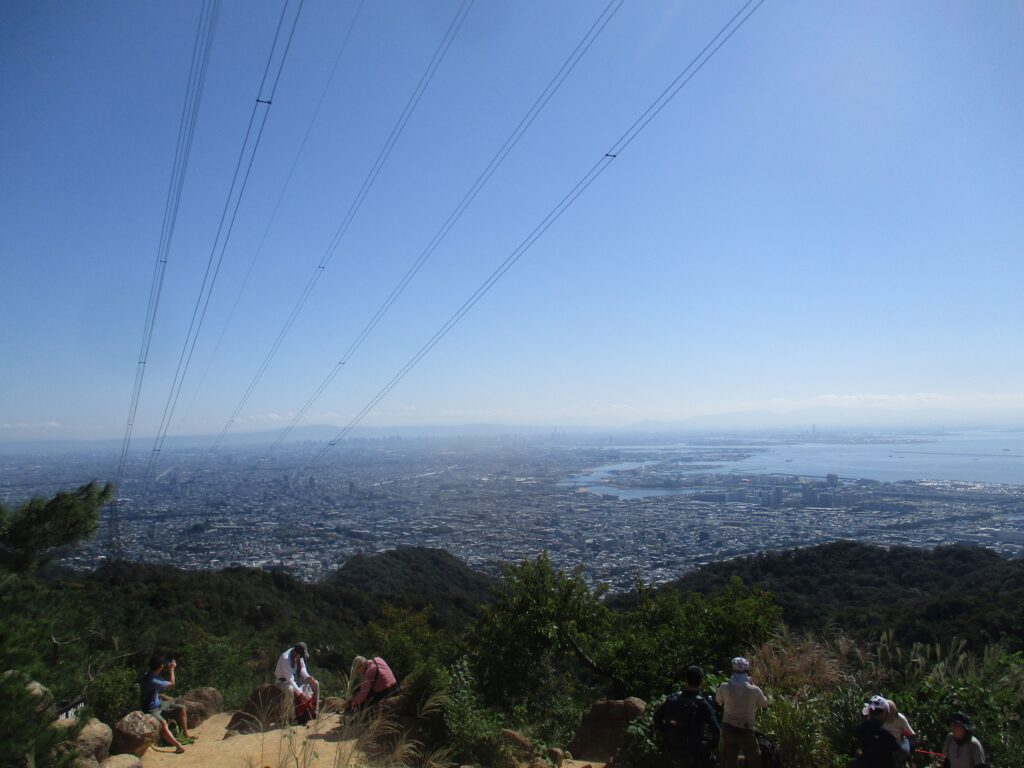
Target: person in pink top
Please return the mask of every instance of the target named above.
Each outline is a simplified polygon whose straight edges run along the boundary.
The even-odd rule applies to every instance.
[[[352,676],[360,675],[360,685],[354,696],[350,699],[346,706],[348,712],[354,712],[363,707],[367,707],[377,703],[393,695],[398,691],[399,685],[394,674],[388,665],[382,658],[378,657],[367,659],[358,655],[353,661],[352,668]]]

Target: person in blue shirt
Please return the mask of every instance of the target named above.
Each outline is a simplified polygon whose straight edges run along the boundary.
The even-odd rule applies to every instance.
[[[141,696],[141,704],[140,709],[158,720],[163,738],[175,748],[177,754],[185,751],[183,746],[173,735],[163,714],[169,706],[161,700],[160,693],[175,686],[175,677],[176,661],[167,662],[163,657],[155,656],[150,659],[147,672],[140,678]],[[186,738],[192,738],[187,729],[187,715],[185,707],[176,707],[178,713],[176,719],[181,728],[182,735]],[[161,679],[160,674],[166,667],[169,679]]]

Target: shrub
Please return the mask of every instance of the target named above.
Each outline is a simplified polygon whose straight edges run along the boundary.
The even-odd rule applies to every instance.
[[[187,643],[183,648],[176,673],[177,687],[170,692],[174,695],[181,695],[191,687],[208,686],[218,689],[224,697],[225,706],[229,708],[241,706],[250,693],[264,681],[266,660],[260,656],[252,646],[234,643],[222,638]]]
[[[449,687],[444,702],[444,721],[452,749],[458,758],[486,766],[500,766],[509,760],[508,751],[500,736],[501,722],[497,714],[485,707],[467,661],[463,658],[453,666]]]
[[[37,768],[65,768],[73,763],[76,755],[70,751],[65,753],[58,748],[65,740],[74,736],[75,729],[58,729],[53,727],[54,714],[47,701],[31,693],[26,686],[28,679],[25,675],[9,672],[0,676],[0,700],[3,704],[0,708],[0,765],[7,766],[33,765]]]
[[[107,724],[112,726],[129,712],[139,708],[140,689],[138,683],[138,674],[125,667],[111,667],[99,673],[89,685],[86,694],[86,702],[89,712],[98,719]]]
[[[627,765],[639,768],[672,768],[673,763],[663,750],[660,738],[653,726],[653,714],[667,697],[662,695],[650,701],[643,714],[631,722],[626,730],[620,753]]]

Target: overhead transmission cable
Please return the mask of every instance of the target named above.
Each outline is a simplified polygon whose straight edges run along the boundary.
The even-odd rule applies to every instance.
[[[475,0],[463,0],[415,88],[348,209],[320,260],[313,270],[299,297],[245,392],[211,447],[211,453],[217,450],[255,389],[300,313],[314,288],[338,248],[415,109],[462,25]]]
[[[610,0],[537,98],[434,235],[328,374],[258,461],[264,461],[273,453],[300,422],[311,407],[338,375],[445,238],[532,124],[565,80],[571,73],[622,5],[625,0]]]
[[[171,177],[169,182],[153,274],[124,437],[116,474],[115,487],[120,488],[124,474],[140,397],[161,294],[187,170],[211,52],[220,0],[203,0],[194,41],[189,73],[180,122]],[[117,503],[115,499],[108,529],[108,536],[116,542],[119,533],[118,528]]]
[[[300,160],[303,155],[313,127],[317,120],[327,95],[333,82],[357,21],[365,4],[365,0],[359,0],[329,74],[303,136],[279,195],[241,282],[234,301],[195,391],[191,403],[179,420],[178,428],[179,432],[192,409],[200,392],[217,357],[227,331],[231,324],[254,268],[262,252]]]
[[[766,0],[748,0],[740,9],[690,62],[604,154],[559,201],[527,236],[483,282],[462,305],[349,422],[346,426],[315,455],[297,474],[301,475],[313,467],[367,415],[445,336],[582,194],[632,142],[761,6]]]
[[[212,293],[235,222],[266,122],[294,36],[296,27],[305,0],[299,0],[283,45],[283,49],[272,78],[271,71],[282,36],[284,25],[292,0],[285,0],[277,25],[273,41],[228,192],[193,313],[145,475],[144,489],[152,476],[168,431],[182,386],[209,304]]]

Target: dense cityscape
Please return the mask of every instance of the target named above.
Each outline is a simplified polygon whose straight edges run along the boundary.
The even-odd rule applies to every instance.
[[[282,569],[309,581],[321,578],[355,554],[415,544],[446,549],[480,570],[494,572],[500,562],[532,557],[545,548],[562,568],[583,564],[587,580],[627,590],[638,577],[648,582],[664,582],[700,565],[760,551],[816,544],[837,539],[928,547],[953,542],[979,544],[1009,555],[1024,555],[1024,486],[943,480],[887,482],[845,476],[842,466],[824,477],[723,471],[724,467],[764,449],[756,444],[731,441],[673,447],[660,444],[613,447],[557,438],[394,438],[345,442],[312,470],[301,471],[319,445],[301,442],[281,449],[271,467],[257,464],[260,447],[230,449],[211,456],[207,450],[176,450],[148,484],[136,479],[144,473],[144,462],[129,467],[116,510],[120,535],[112,542],[107,511],[97,536],[88,544],[65,554],[64,563],[76,568],[92,568],[112,556],[191,569],[242,567]],[[111,475],[109,450],[6,454],[0,462],[0,494],[5,505]]]

